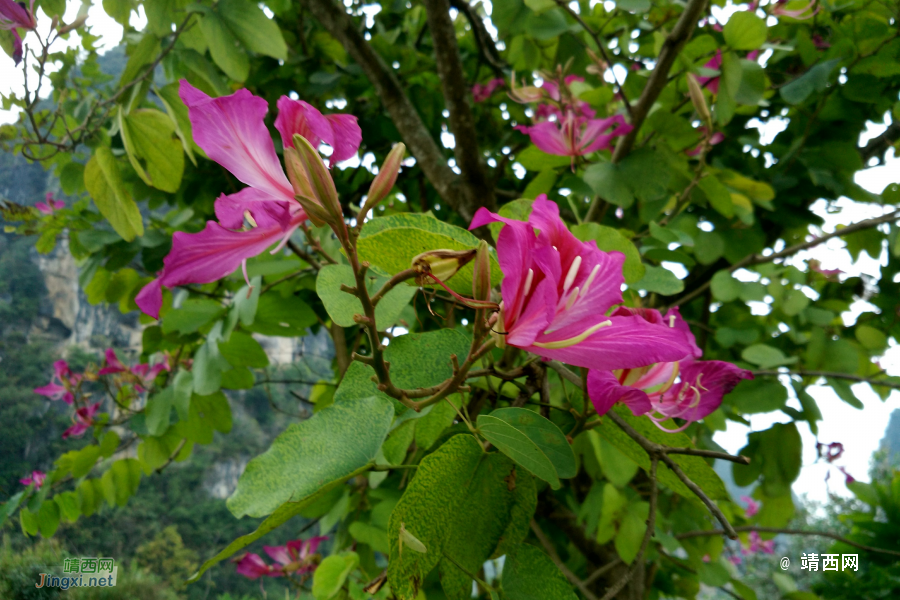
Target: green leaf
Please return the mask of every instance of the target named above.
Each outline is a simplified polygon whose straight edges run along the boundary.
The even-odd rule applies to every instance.
[[[763,99],[766,88],[766,83],[765,70],[757,62],[741,58],[740,62],[742,73],[740,84],[735,95],[735,100],[738,104],[754,106],[758,105]]]
[[[364,314],[361,302],[356,296],[341,290],[341,284],[355,288],[355,279],[352,268],[348,265],[327,265],[319,271],[316,281],[316,290],[333,322],[343,327],[350,327],[357,324],[353,317],[357,314]],[[376,306],[375,315],[376,323],[380,330],[388,329],[395,324],[403,310],[415,294],[416,288],[405,285],[397,285]],[[370,296],[374,295],[390,278],[375,276],[370,271],[367,275],[366,283]]]
[[[365,224],[358,242],[358,251],[361,258],[393,275],[410,268],[414,257],[426,251],[441,249],[448,250],[467,250],[477,248],[479,239],[466,230],[444,222],[429,215],[418,213],[402,213],[386,217],[375,218]],[[455,291],[469,297],[472,293],[473,262],[470,262],[445,283]],[[491,282],[494,287],[501,281],[503,276],[495,257],[491,252]]]
[[[536,412],[522,408],[511,407],[494,410],[490,415],[507,423],[526,435],[547,457],[553,465],[559,477],[567,479],[575,476],[577,471],[575,457],[571,447],[564,433],[552,422]]]
[[[257,4],[246,0],[220,0],[217,7],[222,19],[231,31],[248,50],[282,60],[287,60],[287,48],[280,29],[274,21],[268,18]]]
[[[250,389],[254,386],[256,379],[253,373],[248,368],[235,368],[222,372],[221,383],[221,388],[235,390],[246,389]]]
[[[137,109],[124,116],[123,110],[119,112],[120,131],[129,160],[137,173],[146,184],[166,192],[173,193],[177,191],[180,185],[184,168],[184,155],[181,141],[175,133],[175,124],[167,115],[155,109]]]
[[[645,274],[640,280],[630,285],[630,288],[644,290],[669,296],[681,293],[684,289],[684,285],[683,281],[679,279],[669,270],[661,266],[645,265]]]
[[[194,362],[192,366],[193,384],[193,391],[201,395],[207,395],[217,392],[221,386],[221,372],[231,366],[219,354],[216,340],[209,339],[194,354]]]
[[[77,162],[71,161],[64,166],[59,174],[61,188],[64,193],[68,195],[77,195],[84,191],[84,177],[85,165]]]
[[[712,499],[728,499],[728,494],[720,478],[708,463],[702,457],[675,455],[671,458],[677,463],[688,477],[692,480]],[[617,406],[612,409],[635,430],[646,438],[657,443],[674,447],[693,447],[690,438],[682,433],[664,433],[647,419],[633,416],[628,408]],[[620,451],[648,472],[650,467],[650,459],[645,451],[610,419],[603,419],[597,431]],[[680,479],[663,464],[658,464],[659,481],[680,495],[699,504],[699,501]],[[669,420],[661,425],[668,428],[675,428]]]
[[[586,168],[583,179],[603,200],[624,208],[628,208],[634,203],[634,194],[629,186],[627,178],[620,166],[612,163],[602,162],[593,164]]]
[[[95,445],[89,445],[76,452],[72,465],[72,471],[73,477],[77,479],[82,477],[89,473],[93,468],[101,455],[100,447]]]
[[[137,205],[126,188],[114,156],[108,146],[99,146],[95,150],[85,169],[85,185],[99,211],[109,222],[115,231],[126,241],[131,241],[144,233],[142,218]]]
[[[206,298],[185,300],[179,308],[171,310],[165,314],[162,324],[163,333],[168,334],[174,332],[185,334],[193,333],[219,316],[224,310],[219,302]]]
[[[645,274],[645,267],[641,260],[641,256],[634,244],[617,229],[593,223],[584,223],[571,228],[572,233],[581,241],[595,241],[599,249],[605,252],[617,251],[625,254],[625,262],[623,266],[623,273],[626,283],[630,284],[639,281]]]
[[[377,397],[364,397],[339,401],[316,413],[307,420],[290,426],[277,437],[269,449],[249,462],[238,483],[237,489],[227,502],[228,509],[237,517],[248,515],[256,517],[267,515],[292,498],[303,498],[312,494],[324,484],[339,479],[373,461],[390,428],[393,412],[390,404]]]
[[[184,425],[184,435],[191,441],[202,444],[212,443],[214,430],[226,433],[230,431],[232,426],[232,413],[227,399],[221,391],[206,395],[192,394],[188,418]]]
[[[545,153],[535,146],[531,145],[514,157],[516,161],[529,171],[540,172],[550,169],[571,165],[571,160],[569,157],[552,155]]]
[[[730,192],[715,176],[710,175],[700,180],[698,187],[702,190],[711,206],[718,212],[727,218],[732,218],[734,215],[734,205],[732,201]]]
[[[383,554],[389,554],[389,545],[386,531],[379,527],[359,521],[355,521],[349,525],[348,531],[355,541],[368,545],[374,550]]]
[[[615,548],[623,562],[630,565],[636,557],[642,543],[647,527],[647,521],[649,514],[649,503],[639,501],[629,503],[620,524],[614,540]]]
[[[828,377],[826,380],[829,385],[843,401],[857,409],[862,410],[864,407],[863,403],[858,399],[852,389],[850,383],[846,380]]]
[[[249,59],[238,40],[217,12],[210,10],[204,13],[200,26],[209,46],[209,50],[213,60],[230,78],[238,82],[244,82],[249,74]]]
[[[51,500],[47,500],[42,503],[37,515],[38,526],[41,534],[44,538],[48,538],[52,537],[58,528],[60,519],[60,512],[59,505],[55,502]]]
[[[312,586],[312,593],[316,600],[329,600],[338,594],[352,571],[359,565],[359,557],[356,552],[344,552],[326,557],[318,566],[314,572]]]
[[[240,332],[233,332],[230,338],[227,342],[219,342],[218,347],[221,354],[232,366],[237,367],[263,368],[269,365],[269,361],[268,357],[258,341],[246,333]]]
[[[709,265],[717,261],[723,255],[725,247],[724,241],[718,232],[705,232],[701,231],[695,237],[695,244],[693,249],[696,260],[703,265]]]
[[[737,106],[736,98],[738,93],[743,75],[740,60],[733,52],[727,52],[722,55],[722,60],[719,90],[715,110],[716,121],[721,126],[727,125],[734,116]]]
[[[557,179],[557,175],[555,169],[545,169],[532,179],[522,194],[522,199],[533,199],[542,194],[549,193]]]
[[[568,581],[549,557],[540,550],[528,544],[522,544],[508,555],[502,572],[501,585],[508,600],[578,600]]]
[[[187,108],[179,96],[179,84],[172,83],[161,88],[154,88],[156,93],[174,124],[174,130],[181,142],[183,149],[194,165],[196,165],[195,153],[206,155],[193,140],[192,129]]]
[[[81,514],[80,501],[78,494],[72,490],[55,495],[53,499],[58,505],[61,517],[65,518],[69,523],[73,523],[77,521]]]
[[[856,338],[867,350],[874,351],[881,351],[887,347],[887,336],[880,330],[870,326],[864,325],[858,325],[854,333]]]
[[[480,434],[499,450],[511,458],[534,475],[550,484],[553,489],[557,489],[561,487],[558,474],[552,462],[526,434],[501,419],[488,415],[479,415],[477,419],[477,426]]]
[[[280,506],[252,533],[239,537],[216,555],[204,562],[196,573],[188,579],[188,583],[196,582],[208,569],[254,542],[300,513],[306,508],[327,495],[348,480],[367,471],[371,466],[367,464],[337,479],[326,482],[312,492],[311,494],[293,501],[286,502]]]
[[[464,362],[468,354],[471,344],[469,336],[455,329],[442,329],[436,331],[408,334],[394,338],[385,350],[385,360],[391,364],[391,377],[395,384],[402,388],[430,387],[440,384],[454,375],[450,355],[455,354],[460,363]]]
[[[723,270],[716,273],[711,280],[711,291],[715,299],[721,302],[731,302],[739,297],[741,290],[741,283],[728,272]]]
[[[778,366],[792,364],[798,361],[797,357],[786,357],[781,350],[774,347],[763,344],[755,344],[745,348],[741,354],[741,358],[746,361],[757,365],[762,369],[771,369]]]
[[[244,324],[244,328],[252,332],[273,336],[295,337],[305,335],[307,328],[318,322],[315,313],[309,305],[301,299],[294,296],[284,297],[277,293],[268,293],[259,298],[256,314],[252,324]]]
[[[787,103],[796,105],[801,103],[807,99],[813,92],[823,92],[827,86],[831,73],[834,69],[842,60],[838,58],[818,63],[802,75],[780,88],[780,93],[782,97]]]
[[[766,377],[757,377],[756,379],[741,381],[738,385],[727,397],[727,401],[735,407],[741,414],[752,414],[775,411],[781,408],[786,403],[788,396],[787,391],[777,379]]]
[[[153,436],[160,436],[169,428],[170,416],[175,393],[174,386],[169,386],[150,397],[145,408],[145,420],[148,433]]]
[[[724,27],[723,34],[726,42],[733,50],[754,50],[760,47],[767,40],[767,28],[764,20],[752,12],[748,11],[741,11],[731,15]]]
[[[486,559],[507,553],[524,539],[536,506],[534,480],[526,473],[519,471],[509,459],[498,453],[486,454],[473,436],[465,434],[454,436],[421,461],[414,477],[391,514],[388,526],[390,553],[388,580],[395,594],[405,600],[416,598],[420,584],[434,567],[440,565],[441,583],[449,600],[465,600],[471,597],[472,581],[454,562],[470,573],[477,572]],[[425,546],[425,553],[416,552],[405,545],[401,554],[400,539],[401,526]]]
[[[33,536],[37,534],[39,529],[39,522],[37,516],[24,506],[19,512],[20,520],[20,525],[23,531],[26,535]]]
[[[160,39],[151,33],[147,33],[141,38],[140,42],[130,48],[130,54],[127,62],[119,81],[119,88],[129,83],[142,73],[147,67],[151,63],[155,60],[160,50]],[[123,94],[121,102],[128,98],[130,94]],[[130,7],[128,11],[130,14]]]

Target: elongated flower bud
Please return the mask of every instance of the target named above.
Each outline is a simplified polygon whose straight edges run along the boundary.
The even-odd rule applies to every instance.
[[[314,197],[314,193],[305,169],[297,151],[292,147],[288,147],[284,149],[284,156],[288,177],[290,181],[295,195],[301,196]]]
[[[483,239],[477,248],[474,265],[473,278],[473,299],[478,300],[486,301],[490,300],[491,290],[491,274],[490,253],[488,244]]]
[[[333,227],[334,217],[312,197],[304,196],[298,194],[294,197],[301,205],[312,223],[317,226],[328,224]]]
[[[462,251],[436,250],[423,253],[413,258],[412,267],[420,274],[416,279],[416,283],[420,285],[434,284],[434,278],[444,282],[454,275],[464,266],[473,260],[476,255],[476,249]]]
[[[386,158],[380,169],[378,174],[373,181],[369,189],[367,200],[360,214],[363,217],[387,196],[390,192],[395,184],[402,161],[405,155],[405,145],[402,143],[398,143],[392,149]]]
[[[318,153],[306,139],[298,134],[294,134],[293,138],[294,146],[301,165],[311,188],[312,196],[332,217],[334,223],[343,222],[343,215],[334,183],[325,165]]]
[[[694,106],[698,114],[707,126],[711,125],[711,114],[700,86],[693,74],[688,73],[686,77],[687,81],[689,95]]]
[[[534,86],[524,86],[516,87],[516,79],[515,72],[513,72],[511,80],[509,96],[518,103],[531,103],[541,101],[544,97],[544,93],[542,89]]]

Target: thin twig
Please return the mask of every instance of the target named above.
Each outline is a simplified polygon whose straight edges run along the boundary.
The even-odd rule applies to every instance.
[[[767,527],[751,526],[741,526],[733,529],[738,532],[752,532],[781,534],[792,535],[803,535],[829,538],[859,549],[871,552],[886,554],[896,556],[900,556],[900,551],[886,549],[874,547],[855,542],[844,537],[830,532],[820,531],[813,531],[794,529],[784,529]],[[686,532],[675,536],[678,540],[707,536],[719,535],[725,533],[721,530],[702,530]]]
[[[749,465],[751,461],[749,457],[740,455],[736,456],[727,453],[708,450],[703,449],[685,448],[666,447],[665,452],[668,454],[674,454],[689,455],[707,457],[725,460],[740,464]]]
[[[586,583],[579,579],[565,564],[560,558],[551,541],[533,519],[530,524],[532,530],[542,545],[553,562],[574,586],[575,585],[588,600],[597,600],[597,596],[591,592]]]
[[[754,375],[765,376],[770,376],[793,375],[804,377],[820,377],[840,379],[863,383],[868,383],[871,385],[885,387],[893,389],[900,389],[900,383],[896,383],[880,380],[876,378],[829,371],[809,370],[787,371],[767,370],[754,371]]]

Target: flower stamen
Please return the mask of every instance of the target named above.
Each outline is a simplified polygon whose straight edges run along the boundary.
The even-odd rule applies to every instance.
[[[580,334],[572,338],[550,342],[533,342],[533,345],[541,348],[550,349],[559,349],[569,347],[579,343],[585,340],[589,336],[600,329],[604,327],[612,325],[612,320],[606,320],[591,327]]]

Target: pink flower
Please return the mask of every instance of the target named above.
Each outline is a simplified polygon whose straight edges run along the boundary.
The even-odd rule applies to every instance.
[[[736,555],[733,555],[728,557],[729,562],[730,562],[735,565],[737,565],[741,564],[742,560],[740,556]]]
[[[80,436],[94,424],[93,418],[100,406],[100,401],[95,404],[77,409],[74,418],[74,424],[65,431],[62,435],[63,440],[73,436],[76,437]]]
[[[472,88],[472,92],[474,100],[477,103],[483,102],[489,99],[495,90],[503,86],[505,82],[503,78],[491,79],[487,84],[480,84],[476,83]]]
[[[320,536],[304,540],[294,540],[281,547],[263,546],[264,551],[280,565],[269,565],[257,554],[249,553],[244,555],[238,563],[237,568],[238,573],[252,579],[258,578],[263,576],[276,577],[291,573],[303,574],[314,571],[316,566],[311,560],[321,542],[328,537]]]
[[[728,393],[743,379],[753,379],[752,372],[741,369],[730,363],[721,361],[697,361],[702,354],[687,324],[681,317],[677,308],[671,309],[664,318],[658,311],[651,309],[635,309],[622,307],[613,313],[613,318],[631,315],[644,319],[658,330],[678,332],[686,338],[688,350],[674,362],[659,362],[654,365],[611,372],[607,370],[591,370],[587,379],[589,395],[598,414],[602,416],[617,402],[622,402],[636,415],[648,414],[649,418],[662,429],[660,423],[670,418],[680,418],[687,422],[674,431],[680,431],[711,413],[720,406],[723,396]]]
[[[788,10],[785,7],[789,0],[778,0],[772,11],[773,15],[790,17],[796,20],[806,20],[811,18],[820,11],[820,7],[816,5],[817,0],[811,0],[807,5],[802,8],[794,10]],[[806,13],[811,10],[813,11],[806,14]]]
[[[555,81],[547,79],[543,82],[541,87],[546,93],[548,97],[557,102],[563,101],[558,85]],[[569,75],[564,78],[564,85],[568,88],[572,83],[579,82],[579,83],[584,82],[584,78],[577,75]]]
[[[817,443],[816,447],[819,458],[824,458],[826,462],[831,463],[840,458],[844,451],[843,445],[839,442],[834,442],[827,444]]]
[[[60,360],[54,363],[54,373],[50,383],[44,386],[33,389],[34,393],[50,398],[52,400],[61,400],[70,405],[74,403],[74,395],[71,388],[76,387],[82,376],[78,375],[72,373],[66,361]]]
[[[608,149],[615,137],[626,135],[634,128],[626,123],[623,116],[617,115],[602,119],[595,119],[577,115],[574,110],[570,109],[556,122],[547,120],[537,122],[531,126],[520,125],[515,128],[529,136],[534,144],[543,151],[549,154],[574,157],[581,156],[603,149]]]
[[[21,61],[23,51],[21,38],[16,28],[31,30],[36,29],[36,20],[34,14],[34,0],[30,0],[29,7],[25,8],[24,2],[17,2],[14,0],[0,0],[0,30],[8,30],[12,32],[13,38],[13,59],[17,66]]]
[[[47,192],[45,198],[45,202],[38,202],[35,204],[35,208],[44,214],[48,215],[52,214],[56,211],[65,207],[65,202],[54,200],[51,192]]]
[[[138,364],[131,369],[131,373],[135,375],[141,382],[136,385],[136,389],[141,392],[145,391],[162,371],[171,371],[167,356],[164,360],[151,366],[146,363]]]
[[[698,77],[696,78],[698,83],[701,87],[707,87],[713,94],[717,94],[719,89],[719,76],[707,77]],[[704,64],[704,68],[714,70],[720,70],[722,62],[722,54],[721,50],[717,50],[716,55],[711,60]]]
[[[624,255],[618,252],[601,252],[594,242],[581,242],[571,234],[559,217],[559,207],[541,194],[533,203],[528,222],[504,218],[481,207],[470,224],[470,230],[492,222],[504,222],[497,241],[498,260],[505,277],[501,285],[502,300],[493,330],[499,346],[511,345],[542,356],[579,366],[607,370],[638,367],[662,361],[679,360],[690,352],[690,346],[681,331],[652,324],[639,316],[627,315],[605,316],[611,307],[622,302],[621,290]]]
[[[754,516],[758,513],[760,505],[755,500],[748,496],[744,495],[739,498],[747,504],[745,511],[745,515],[749,518]]]
[[[169,288],[190,283],[208,283],[225,277],[242,265],[246,280],[246,260],[277,244],[273,252],[280,250],[294,232],[308,217],[295,197],[294,187],[284,173],[263,120],[268,109],[266,101],[243,89],[229,96],[212,99],[182,79],[179,95],[188,107],[195,142],[213,159],[249,186],[234,194],[220,196],[215,203],[217,222],[209,221],[203,231],[194,234],[179,232],[174,233],[172,249],[165,259],[163,271],[137,295],[136,302],[143,312],[157,318],[162,304],[162,285]],[[292,137],[295,133],[305,137],[314,147],[323,142],[333,147],[331,162],[335,163],[355,155],[361,140],[361,131],[352,115],[323,115],[307,103],[282,97],[278,102],[280,113],[275,123],[285,148],[293,147]]]
[[[856,482],[856,480],[853,476],[848,473],[844,467],[838,467],[838,469],[845,477],[845,484],[848,485]]]
[[[129,370],[117,357],[115,352],[111,347],[105,351],[105,361],[107,366],[98,371],[98,375],[105,375],[126,372]]]
[[[810,269],[825,276],[830,278],[838,275],[842,273],[842,270],[838,269],[822,269],[820,261],[813,259],[808,260],[808,265]]]
[[[39,490],[42,486],[46,478],[46,474],[39,470],[34,470],[31,475],[24,478],[20,479],[20,484],[27,486],[33,483],[35,487],[35,490]]]
[[[703,141],[692,149],[685,153],[689,156],[695,156],[700,154],[706,144],[713,146],[719,144],[726,138],[722,132],[715,132],[708,139]],[[707,130],[705,126],[701,126],[697,129],[706,138],[707,134]]]
[[[746,554],[758,552],[762,552],[766,554],[774,554],[774,540],[762,541],[757,531],[753,531],[749,533],[750,546],[747,552],[741,551]]]

